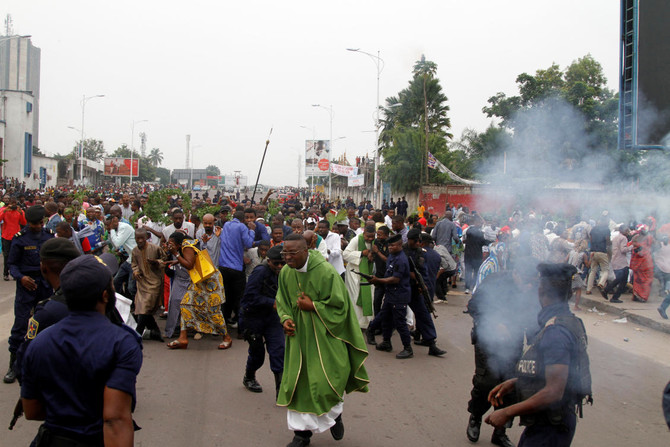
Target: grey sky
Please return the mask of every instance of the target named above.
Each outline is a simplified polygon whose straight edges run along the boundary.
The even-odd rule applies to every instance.
[[[373,151],[376,96],[376,67],[367,56],[346,51],[349,46],[375,54],[379,49],[386,65],[381,77],[381,101],[407,86],[413,64],[422,54],[438,64],[438,75],[449,101],[452,131],[457,138],[466,126],[483,130],[490,121],[480,112],[489,97],[500,91],[515,94],[515,77],[522,72],[532,72],[556,62],[563,67],[590,52],[603,66],[611,88],[618,91],[619,2],[611,0],[553,1],[395,1],[261,1],[247,2],[120,0],[114,2],[30,0],[8,0],[0,13],[11,13],[16,34],[31,34],[34,44],[42,49],[40,147],[49,154],[69,152],[80,136],[67,126],[81,126],[81,95],[105,94],[106,98],[90,100],[86,108],[86,136],[103,140],[108,153],[123,143],[130,145],[132,120],[150,120],[135,127],[135,146],[139,148],[139,131],[148,133],[148,149],[159,147],[165,155],[164,168],[183,168],[185,163],[185,134],[191,134],[196,169],[216,163],[224,174],[239,170],[254,179],[268,132],[274,126],[261,184],[297,184],[297,157],[313,134],[299,126],[316,127],[316,138],[329,139],[329,113],[310,104],[332,105],[334,110],[333,137],[346,136],[333,145],[335,157],[346,150],[349,160]]]

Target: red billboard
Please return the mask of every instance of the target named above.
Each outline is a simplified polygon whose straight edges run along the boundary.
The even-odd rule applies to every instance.
[[[127,158],[104,158],[104,175],[109,176],[130,176],[131,159]],[[136,177],[139,173],[139,159],[132,159],[132,176]]]

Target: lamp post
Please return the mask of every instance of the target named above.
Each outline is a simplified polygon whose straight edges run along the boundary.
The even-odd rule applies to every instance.
[[[193,174],[194,154],[194,149],[197,148],[202,147],[202,145],[191,145],[190,148],[190,186],[191,193],[193,190]]]
[[[101,98],[106,95],[97,95],[89,96],[83,95],[81,103],[82,114],[81,129],[81,135],[79,152],[80,164],[80,187],[83,183],[83,179],[84,157],[83,151],[84,135],[85,113],[85,107],[87,102],[92,99],[97,98]]]
[[[374,161],[374,172],[373,201],[376,208],[381,206],[379,199],[379,166],[380,162],[379,143],[379,126],[380,94],[380,75],[384,67],[384,61],[380,57],[380,51],[378,50],[376,55],[357,49],[351,48],[347,48],[347,51],[356,52],[364,54],[371,58],[375,63],[377,70],[377,91],[376,95],[377,99],[377,104],[375,114],[375,148],[376,146]]]
[[[133,168],[134,146],[134,131],[135,125],[140,123],[147,122],[149,121],[147,120],[133,120],[131,128],[132,128],[131,133],[131,156],[130,160],[129,181],[129,186],[131,186],[132,182],[133,172]],[[138,176],[139,174],[139,166],[138,168]]]

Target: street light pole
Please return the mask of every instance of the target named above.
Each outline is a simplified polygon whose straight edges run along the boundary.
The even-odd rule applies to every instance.
[[[87,97],[86,95],[83,95],[81,103],[82,112],[81,129],[81,135],[79,147],[80,171],[80,187],[83,183],[84,156],[83,150],[84,148],[84,135],[85,113],[85,106],[87,102],[91,99],[104,97],[106,95],[95,95]]]
[[[325,110],[329,113],[330,121],[330,149],[328,171],[328,187],[329,185],[328,194],[328,199],[332,201],[332,181],[331,162],[333,158],[333,147],[334,143],[333,138],[333,109],[332,105],[328,106],[323,106],[319,104],[313,104],[312,107],[319,107]]]
[[[380,104],[380,76],[384,66],[384,61],[380,57],[380,52],[378,49],[376,57],[374,54],[368,53],[359,49],[347,48],[347,51],[358,52],[367,55],[375,62],[377,69],[377,93],[376,91],[377,104],[375,114],[375,146],[374,171],[373,202],[375,203],[375,207],[382,207],[379,198],[379,167],[380,163],[379,142],[379,132],[380,122],[379,118]]]
[[[132,184],[133,172],[133,168],[134,146],[134,131],[135,125],[140,123],[147,122],[149,121],[147,120],[133,120],[132,124],[131,137],[131,156],[130,160],[129,181],[129,186],[133,185]],[[139,167],[138,169],[138,176],[139,174]]]

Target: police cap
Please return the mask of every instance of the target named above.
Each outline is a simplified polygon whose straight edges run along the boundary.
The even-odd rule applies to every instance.
[[[112,279],[112,274],[107,266],[99,257],[92,255],[83,255],[69,262],[62,271],[60,277],[62,290],[70,307],[71,301],[96,301],[100,299],[103,291],[107,288]]]
[[[40,259],[45,260],[72,260],[80,256],[80,254],[73,242],[65,238],[51,238],[43,243],[40,249]]]
[[[36,205],[26,209],[25,216],[28,223],[37,223],[43,220],[45,216],[45,208],[41,205]]]
[[[421,230],[417,228],[413,228],[409,230],[407,234],[407,239],[410,240],[419,240],[421,235]]]
[[[283,247],[278,245],[276,245],[268,250],[267,255],[267,259],[275,261],[282,260],[282,251]]]
[[[388,244],[392,244],[402,240],[402,236],[399,234],[395,234],[397,235],[390,236],[387,240]]]
[[[577,268],[571,264],[563,263],[540,263],[537,267],[541,278],[556,281],[566,281],[571,280],[573,275],[577,272]]]

